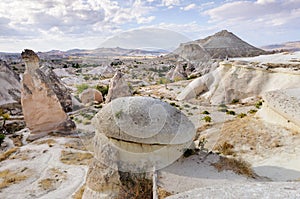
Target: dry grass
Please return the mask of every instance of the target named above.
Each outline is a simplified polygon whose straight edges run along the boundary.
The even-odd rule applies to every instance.
[[[169,192],[168,192],[162,188],[160,187],[159,186],[157,190],[158,198],[159,199],[163,199],[167,197],[173,195]]]
[[[65,148],[70,148],[84,151],[88,151],[87,150],[82,141],[80,140],[73,140],[64,144]]]
[[[86,186],[86,184],[84,184],[84,185],[80,187],[80,189],[76,192],[75,192],[73,196],[72,194],[72,199],[82,199],[83,194]]]
[[[213,149],[224,155],[235,155],[234,146],[231,144],[225,141],[226,142],[224,142],[221,144],[218,145]]]
[[[5,160],[9,158],[11,155],[19,150],[19,147],[15,147],[13,148],[12,148],[6,151],[5,152],[0,154],[0,162]]]
[[[48,144],[49,147],[51,147],[56,143],[58,143],[53,139],[45,139],[47,140],[42,140],[33,142],[33,144],[40,145],[44,144]]]
[[[85,153],[77,152],[67,151],[63,150],[61,153],[60,161],[65,164],[74,165],[88,165],[91,161],[93,157],[94,156],[90,153]]]
[[[256,178],[258,177],[252,169],[250,164],[247,162],[241,159],[238,160],[233,158],[220,157],[219,161],[210,165],[214,166],[218,171],[230,170],[237,174],[246,176],[247,177],[252,178]]]
[[[56,179],[55,179],[48,178],[44,179],[40,181],[39,182],[39,187],[43,189],[44,190],[50,190],[54,189],[54,186],[56,182]]]
[[[131,199],[152,199],[153,192],[152,189],[153,185],[152,180],[147,178],[146,173],[136,173],[123,172],[119,171],[120,179],[121,183],[121,188],[119,194],[118,199],[130,198]]]
[[[13,172],[10,170],[7,169],[0,172],[0,190],[4,188],[6,188],[14,184],[16,184],[27,179],[29,177],[26,175],[20,175],[20,172]],[[25,170],[28,168],[23,168],[21,172]]]
[[[10,139],[13,140],[14,145],[18,147],[22,146],[23,145],[22,142],[23,135],[14,135],[10,136]]]
[[[10,156],[9,160],[10,159],[19,159],[24,161],[25,160],[29,160],[30,156],[28,155],[30,154],[34,151],[32,150],[31,150],[27,149],[29,150],[20,151],[20,150],[15,153],[14,155]]]
[[[231,152],[229,146],[222,147],[226,142],[234,146],[235,152],[237,155],[242,152],[238,150],[243,147],[243,153],[263,153],[267,150],[272,149],[277,146],[275,142],[282,142],[283,137],[275,131],[270,127],[260,121],[253,118],[248,117],[243,119],[238,118],[232,121],[225,122],[220,132],[218,141],[215,145],[214,151],[218,149],[221,153],[223,148],[225,149],[225,155]],[[230,151],[226,151],[227,149]]]
[[[63,172],[56,168],[52,168],[47,172],[50,174],[46,175],[50,177],[43,179],[39,181],[39,187],[44,190],[54,190],[62,181],[66,179],[66,176]]]

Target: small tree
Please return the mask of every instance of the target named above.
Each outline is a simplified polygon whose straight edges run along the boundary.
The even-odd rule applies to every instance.
[[[210,116],[205,116],[203,119],[205,122],[210,123],[212,120]]]

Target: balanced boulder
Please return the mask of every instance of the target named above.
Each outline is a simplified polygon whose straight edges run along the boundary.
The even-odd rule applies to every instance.
[[[87,178],[87,188],[85,192],[85,198],[96,198],[105,193],[111,193],[117,190],[116,186],[112,186],[112,184],[120,183],[123,179],[118,179],[116,171],[135,173],[150,172],[154,169],[158,170],[167,166],[174,162],[183,154],[184,150],[191,146],[196,132],[193,123],[180,111],[169,104],[160,100],[149,97],[121,97],[112,101],[101,109],[92,120],[96,132],[94,140],[95,163],[90,168]],[[104,181],[102,176],[97,182],[94,177],[100,175],[108,174]],[[100,189],[103,193],[97,193]],[[110,194],[110,198],[116,198]],[[104,186],[107,190],[102,190]]]

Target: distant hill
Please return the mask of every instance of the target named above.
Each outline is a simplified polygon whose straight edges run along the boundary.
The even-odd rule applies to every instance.
[[[277,44],[269,45],[261,47],[262,49],[270,51],[279,51],[281,50],[294,52],[296,51],[300,51],[300,41],[291,41],[293,42],[288,42],[280,44]]]
[[[189,39],[183,35],[179,33],[170,30],[155,28],[146,28],[142,29],[138,29],[124,32],[110,38],[103,42],[100,46],[101,47],[111,48],[118,47],[130,49],[138,49],[159,51],[164,50],[169,52],[174,50],[181,43],[189,41]]]
[[[186,43],[181,44],[172,54],[180,57],[190,61],[203,61],[211,59],[216,59],[218,58],[223,59],[227,57],[243,57],[256,56],[262,54],[267,54],[264,50],[257,48],[249,44],[238,37],[232,33],[225,30],[223,30],[213,35],[205,38],[193,41]]]

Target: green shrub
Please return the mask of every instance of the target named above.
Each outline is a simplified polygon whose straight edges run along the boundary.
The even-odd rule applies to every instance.
[[[202,112],[202,114],[204,114],[209,115],[210,113],[209,112],[205,110],[205,111]]]
[[[79,93],[80,94],[81,93],[88,88],[90,87],[86,84],[81,84],[76,86],[78,94]]]
[[[239,103],[239,99],[233,99],[231,103],[234,104]]]
[[[236,116],[239,118],[243,118],[247,116],[248,115],[244,113],[240,113],[240,114]]]
[[[205,116],[203,119],[204,121],[210,123],[212,120],[210,116]]]
[[[235,111],[229,110],[228,111],[227,109],[226,114],[231,115],[235,115],[236,114]]]
[[[83,79],[87,81],[88,79],[89,81],[90,77],[86,75],[86,76],[83,77]]]
[[[163,77],[162,77],[158,80],[157,84],[166,84],[171,82],[167,79]]]
[[[262,101],[258,101],[255,105],[256,108],[259,109],[261,108],[259,107],[261,107],[263,102]]]
[[[107,95],[109,89],[109,85],[105,86],[96,85],[95,88],[96,89],[102,93],[102,97],[103,96]]]
[[[257,112],[257,110],[252,109],[248,111],[248,113],[253,114]]]
[[[2,144],[5,138],[5,134],[1,133],[0,134],[0,146]]]

